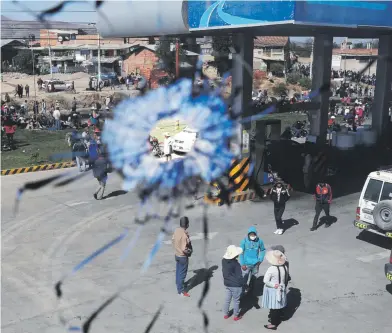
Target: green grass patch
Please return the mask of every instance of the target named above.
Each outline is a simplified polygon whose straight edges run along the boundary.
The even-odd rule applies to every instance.
[[[24,130],[18,129],[15,134],[14,138],[16,145],[16,150],[4,151],[1,154],[1,170],[36,165],[59,162],[71,160],[69,156],[62,158],[56,158],[56,160],[50,159],[51,155],[71,152],[66,142],[65,138],[67,131]]]

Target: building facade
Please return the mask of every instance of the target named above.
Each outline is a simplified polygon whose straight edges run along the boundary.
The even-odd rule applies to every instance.
[[[371,61],[378,57],[378,49],[366,49],[342,48],[340,49],[333,49],[332,65],[332,69],[337,70],[343,70],[360,71]],[[371,75],[376,73],[377,63],[376,59],[365,74],[366,75]]]
[[[285,69],[289,66],[290,60],[289,37],[279,36],[259,36],[255,37],[254,44],[253,66],[254,70],[260,70],[265,71],[269,70],[271,64],[277,62],[283,64]]]

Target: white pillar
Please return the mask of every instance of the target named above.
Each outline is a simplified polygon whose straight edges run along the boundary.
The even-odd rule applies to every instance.
[[[388,124],[388,104],[392,97],[392,63],[387,57],[392,55],[392,36],[388,35],[379,38],[378,56],[376,74],[376,83],[374,95],[374,102],[372,108],[372,127],[377,133],[378,137],[382,136],[385,132]]]
[[[331,79],[332,54],[333,42],[333,36],[329,35],[317,35],[314,39],[313,49],[312,86],[312,91],[319,88],[324,84],[330,83]],[[330,92],[319,95],[312,100],[320,103],[320,109],[318,110],[311,111],[310,140],[316,136],[321,143],[324,143],[326,139],[328,123],[329,100]]]
[[[244,117],[248,116],[249,105],[250,105],[252,98],[253,74],[253,51],[254,45],[253,36],[249,34],[235,34],[233,37],[233,43],[234,51],[232,55],[232,93],[238,88],[242,90],[234,100],[232,107],[235,112],[241,112]],[[247,142],[242,142],[243,139],[247,140],[247,133],[249,134],[251,124],[249,123],[241,126],[241,133],[239,133],[239,140],[244,146],[250,146],[245,143]],[[245,157],[250,155],[250,149],[243,149],[241,154]],[[243,133],[244,130],[248,132]]]

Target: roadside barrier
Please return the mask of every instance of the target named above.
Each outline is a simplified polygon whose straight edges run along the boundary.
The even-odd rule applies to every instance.
[[[27,167],[9,169],[1,170],[1,174],[2,176],[19,174],[25,173],[34,172],[57,169],[68,168],[72,167],[76,165],[75,162],[61,162],[59,163],[47,164],[43,165],[39,165]]]

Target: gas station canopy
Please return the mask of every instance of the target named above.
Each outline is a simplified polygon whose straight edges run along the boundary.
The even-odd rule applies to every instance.
[[[378,38],[382,35],[392,34],[392,2],[384,1],[238,1],[229,0],[203,1],[190,0],[164,1],[156,1],[137,1],[117,2],[115,7],[108,2],[102,8],[108,19],[101,20],[98,25],[101,34],[105,37],[123,36],[136,37],[152,35],[207,35],[225,34],[229,32],[248,32],[250,27],[253,35],[275,35],[308,36],[319,34],[327,34],[337,36],[372,38]],[[106,23],[115,21],[115,25]]]

